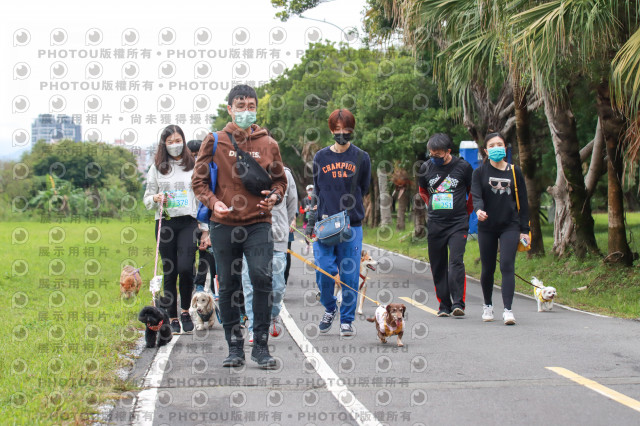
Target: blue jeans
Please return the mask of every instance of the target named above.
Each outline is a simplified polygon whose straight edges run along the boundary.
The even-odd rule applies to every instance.
[[[361,251],[362,245],[362,227],[352,227],[353,235],[349,241],[345,241],[333,246],[327,246],[318,241],[313,243],[315,261],[317,266],[333,276],[339,272],[341,281],[348,286],[342,286],[342,301],[340,309],[340,323],[352,323],[354,319],[357,301],[359,281]],[[335,281],[321,272],[316,275],[321,296],[320,300],[326,311],[330,312],[336,309],[336,299],[334,295]]]
[[[286,252],[273,251],[272,269],[273,273],[272,276],[272,302],[271,319],[275,318],[280,314],[282,302],[286,286],[284,275],[286,267]],[[242,282],[245,305],[245,309],[249,322],[248,330],[253,331],[253,286],[250,279],[247,266],[246,257],[243,261]]]

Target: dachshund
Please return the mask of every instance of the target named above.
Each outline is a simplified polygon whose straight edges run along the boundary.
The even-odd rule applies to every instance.
[[[404,330],[404,318],[406,307],[404,304],[394,303],[387,305],[379,305],[375,312],[375,316],[367,319],[370,322],[375,322],[378,337],[382,343],[386,343],[388,338],[394,335],[398,335],[397,346],[401,347],[404,346],[401,339],[402,339]]]

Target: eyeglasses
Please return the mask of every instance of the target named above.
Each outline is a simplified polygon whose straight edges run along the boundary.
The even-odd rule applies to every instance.
[[[254,105],[250,105],[246,106],[235,106],[234,109],[237,112],[242,112],[246,111],[255,112],[257,109],[258,108]]]

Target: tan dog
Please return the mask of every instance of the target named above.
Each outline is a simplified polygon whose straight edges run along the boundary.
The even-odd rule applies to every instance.
[[[397,346],[401,347],[404,346],[402,342],[404,327],[404,315],[407,307],[403,304],[396,303],[392,303],[388,305],[379,305],[375,312],[375,316],[367,319],[370,322],[375,322],[376,326],[377,334],[382,343],[386,343],[388,338],[394,335],[398,335]]]
[[[378,264],[368,253],[366,250],[361,250],[360,271],[359,296],[360,300],[358,310],[358,314],[362,314],[362,307],[366,290],[366,283],[368,271],[371,270],[375,271]],[[334,295],[337,299],[336,303],[339,307],[342,301],[342,286],[340,282],[340,278],[339,273],[334,276],[335,284]]]
[[[195,329],[199,331],[206,328],[211,329],[213,328],[215,317],[215,303],[213,295],[211,293],[204,291],[197,292],[193,295],[189,312],[195,325]]]
[[[123,269],[121,273],[120,282],[120,287],[121,295],[127,298],[131,297],[138,294],[142,284],[142,280],[138,269],[140,268],[136,269],[131,266],[127,265]]]
[[[379,261],[374,260],[365,249],[361,252],[360,273],[359,296],[359,302],[357,310],[357,313],[361,315],[363,313],[362,309],[366,293],[367,286],[366,286],[368,274],[369,270],[375,271]]]

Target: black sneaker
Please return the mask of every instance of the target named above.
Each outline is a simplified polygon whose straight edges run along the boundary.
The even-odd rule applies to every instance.
[[[182,312],[180,317],[180,321],[182,324],[182,328],[185,333],[193,331],[194,327],[190,314],[187,312]]]
[[[180,323],[177,319],[173,319],[172,321],[171,319],[171,325],[172,333],[175,334],[180,334],[181,332],[181,328]]]
[[[437,314],[438,317],[450,317],[450,312],[442,310],[439,310]]]
[[[331,329],[332,323],[337,313],[337,308],[332,311],[334,312],[327,312],[326,310],[319,324],[319,330],[321,333],[325,333],[329,331]]]
[[[461,317],[465,315],[465,313],[463,309],[459,307],[453,308],[452,315],[457,317]]]

